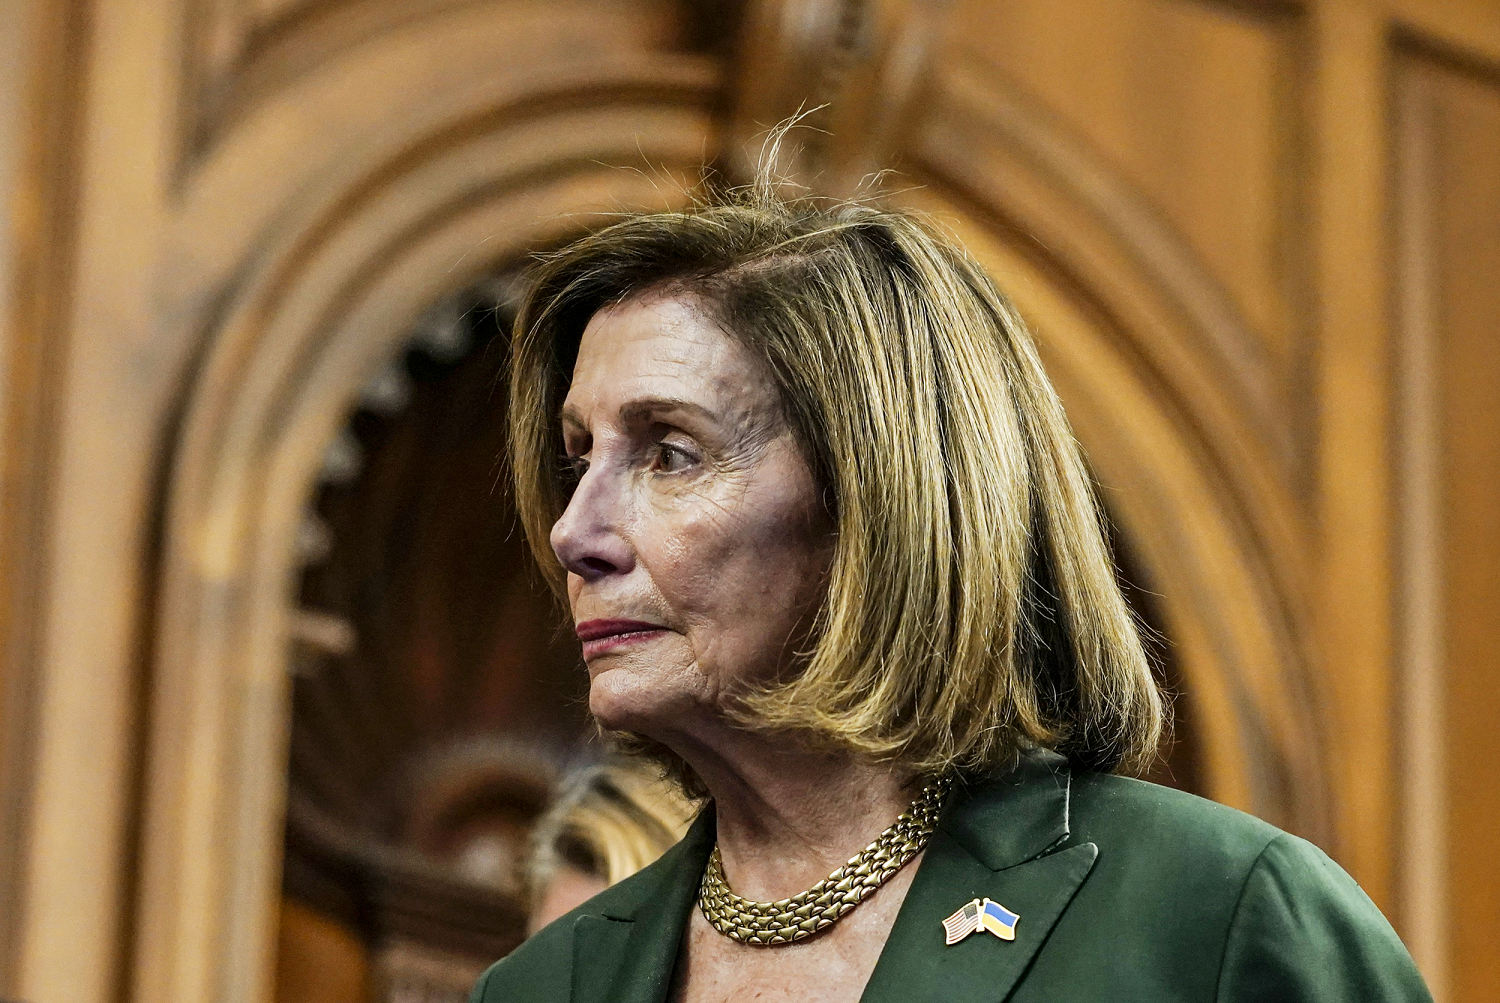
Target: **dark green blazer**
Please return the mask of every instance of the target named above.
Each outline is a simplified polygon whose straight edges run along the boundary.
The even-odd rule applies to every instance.
[[[1410,956],[1384,918],[1351,878],[1313,845],[1234,810],[1154,784],[1070,769],[1056,756],[1029,756],[1007,777],[967,788],[956,798],[930,842],[862,999],[869,1001],[1039,1001],[1296,1000],[1337,1001],[1430,1000]],[[711,811],[662,859],[548,926],[484,973],[470,1001],[664,1001],[669,990],[679,945],[714,836]],[[973,898],[989,897],[1019,915],[1013,942],[979,931],[954,946],[944,946],[943,919]]]

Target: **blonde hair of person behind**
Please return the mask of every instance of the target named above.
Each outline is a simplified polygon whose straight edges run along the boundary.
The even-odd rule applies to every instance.
[[[1022,319],[973,258],[922,218],[866,204],[781,198],[763,184],[684,211],[628,216],[543,259],[518,315],[513,344],[510,421],[516,501],[532,550],[550,584],[563,596],[566,578],[548,544],[548,531],[568,501],[558,418],[583,329],[597,310],[647,292],[689,296],[726,332],[765,361],[835,522],[837,538],[827,591],[799,671],[769,688],[746,693],[733,713],[744,727],[817,735],[833,746],[926,772],[1000,773],[1027,747],[1051,748],[1086,768],[1139,773],[1152,762],[1167,715],[1133,617],[1122,596],[1083,458]]]
[[[567,776],[556,798],[539,819],[531,836],[532,849],[526,865],[525,883],[533,912],[544,889],[561,867],[568,866],[612,885],[642,869],[683,837],[699,805],[686,799],[663,777],[661,769],[642,759],[615,755]]]

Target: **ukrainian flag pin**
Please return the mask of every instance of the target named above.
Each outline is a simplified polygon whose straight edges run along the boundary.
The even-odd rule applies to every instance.
[[[1002,940],[1011,941],[1015,940],[1015,930],[1020,916],[1002,905],[988,898],[981,899],[977,898],[962,906],[942,922],[945,933],[945,944],[950,946],[959,942],[977,930],[984,929]]]

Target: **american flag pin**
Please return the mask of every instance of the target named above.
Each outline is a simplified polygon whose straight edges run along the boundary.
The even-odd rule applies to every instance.
[[[976,898],[965,904],[941,922],[945,932],[945,944],[950,946],[964,939],[977,930],[984,929],[1000,939],[1010,941],[1015,940],[1015,929],[1020,918],[1018,914],[988,898],[980,899]]]

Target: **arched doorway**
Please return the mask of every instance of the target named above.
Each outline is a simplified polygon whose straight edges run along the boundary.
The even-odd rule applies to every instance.
[[[256,998],[267,985],[282,868],[281,808],[288,803],[288,754],[312,776],[340,771],[294,749],[293,689],[315,692],[335,677],[307,663],[307,645],[335,655],[362,642],[338,616],[305,615],[308,556],[321,545],[307,505],[333,468],[350,422],[435,307],[609,211],[678,204],[705,159],[735,171],[721,62],[715,57],[655,54],[577,74],[449,95],[452,104],[400,121],[280,206],[274,224],[229,255],[224,280],[183,310],[201,346],[165,464],[149,803],[137,945],[137,993],[143,998]],[[1040,340],[1142,579],[1162,583],[1159,615],[1185,690],[1192,694],[1195,774],[1204,792],[1319,836],[1332,820],[1302,647],[1294,508],[1273,472],[1277,442],[1255,421],[1263,406],[1256,372],[1213,354],[1237,318],[1214,297],[1207,273],[1166,227],[1142,224],[1131,186],[1069,146],[1067,136],[1008,100],[1004,84],[946,66],[935,72],[905,131],[875,131],[868,153],[903,157],[906,202],[950,218],[1036,325]],[[502,825],[463,843],[446,842],[463,824],[408,832],[418,842],[479,868],[484,844],[509,845]],[[360,815],[364,786],[322,777],[326,797]],[[461,746],[437,744],[428,764],[464,762]],[[303,834],[321,831],[295,799],[287,812]],[[391,809],[364,824],[375,831],[403,832]],[[1222,368],[1231,393],[1198,392]],[[455,794],[455,804],[484,802],[483,785]],[[200,197],[210,205],[216,177],[212,163]],[[505,808],[522,818],[535,798]]]

